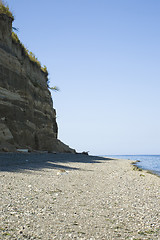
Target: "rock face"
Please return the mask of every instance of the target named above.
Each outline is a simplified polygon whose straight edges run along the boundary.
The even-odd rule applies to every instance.
[[[53,104],[50,92],[47,86],[47,74],[41,70],[39,66],[32,61],[24,54],[24,50],[20,44],[13,41],[11,36],[12,30],[12,18],[11,18],[4,14],[0,14],[0,150],[5,149],[12,151],[16,150],[16,148],[27,148],[31,150],[44,150],[60,152],[74,152],[74,150],[69,148],[69,147],[58,140],[57,135],[58,130],[56,120],[56,112],[53,108]]]

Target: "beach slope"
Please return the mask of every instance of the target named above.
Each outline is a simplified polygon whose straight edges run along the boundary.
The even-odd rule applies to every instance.
[[[24,161],[15,163],[6,166],[2,160],[0,175],[0,189],[1,193],[0,198],[0,239],[41,239],[45,240],[58,239],[88,239],[92,240],[97,239],[109,239],[114,240],[121,239],[153,239],[160,239],[160,224],[159,220],[160,206],[159,192],[160,178],[147,172],[134,170],[130,160],[120,160],[89,156],[81,154],[38,154],[32,159],[31,154],[22,154],[17,156]],[[1,161],[3,156],[0,156]]]

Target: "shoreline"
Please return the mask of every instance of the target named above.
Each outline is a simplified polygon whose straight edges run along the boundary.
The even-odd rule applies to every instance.
[[[159,216],[160,208],[158,199],[160,195],[159,190],[160,180],[156,175],[148,174],[145,170],[137,171],[133,170],[132,160],[128,160],[105,158],[93,156],[87,156],[76,154],[50,154],[40,155],[39,153],[36,164],[33,160],[29,160],[23,164],[19,164],[15,166],[9,166],[0,172],[1,191],[0,208],[1,212],[0,239],[44,239],[48,240],[55,239],[59,240],[62,239],[91,239],[114,240],[121,239],[150,239],[157,240],[160,235],[159,222]]]
[[[124,159],[124,160],[130,160],[133,161],[133,165],[135,165],[137,168],[143,170],[143,171],[147,171],[148,173],[156,175],[157,176],[160,177],[160,169],[158,171],[150,169],[144,166],[144,167],[143,166],[139,166],[139,163],[142,163],[143,164],[143,161],[139,159],[136,158],[144,157],[145,156],[145,157],[152,157],[153,156],[157,157],[157,156],[160,157],[160,155],[156,154],[155,155],[143,155],[141,154],[141,155],[106,155],[106,157],[110,157],[111,156],[111,158],[113,158],[113,159]],[[119,158],[119,157],[124,157],[124,156],[129,158]],[[115,157],[112,157],[112,156],[115,156]],[[117,156],[117,158],[115,158]],[[104,155],[105,156],[105,155]]]
[[[137,164],[138,162],[142,162],[138,160],[134,161],[131,163],[134,167],[135,167],[137,168],[133,170],[141,171],[145,172],[149,174],[152,174],[160,178],[160,176],[159,172],[153,171],[154,170],[150,170],[143,168],[139,167]]]

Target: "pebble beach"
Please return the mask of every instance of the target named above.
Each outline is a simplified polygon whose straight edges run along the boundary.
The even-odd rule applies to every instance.
[[[89,156],[82,154],[16,154],[7,154],[0,154],[0,221],[0,239],[4,240],[9,239],[21,240],[24,239],[40,239],[44,240],[61,239],[67,240],[72,239],[93,240],[97,239],[102,240],[115,240],[119,239],[142,240],[160,240],[160,177],[143,170],[143,171],[133,166],[130,160],[104,158],[93,156]]]

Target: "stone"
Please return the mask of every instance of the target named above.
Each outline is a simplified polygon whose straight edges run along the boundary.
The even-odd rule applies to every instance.
[[[0,123],[0,141],[6,141],[4,140],[8,141],[14,138],[13,137],[13,136],[11,132],[7,126],[6,124],[2,123]]]
[[[1,149],[3,150],[1,151],[5,152],[9,152],[9,149],[5,147]]]
[[[83,151],[82,154],[87,155],[88,155],[88,152]]]
[[[14,42],[11,37],[12,27],[12,19],[5,15],[0,14],[0,150],[2,150],[2,142],[3,144],[3,148],[10,144],[14,147],[9,146],[9,151],[17,148],[20,149],[30,149],[30,151],[36,150],[40,151],[59,152],[68,152],[75,153],[75,151],[57,139],[58,132],[58,128],[56,120],[56,112],[53,107],[53,103],[49,89],[47,84],[48,78],[47,76],[36,63],[31,61],[28,56],[25,55],[21,44]]]

